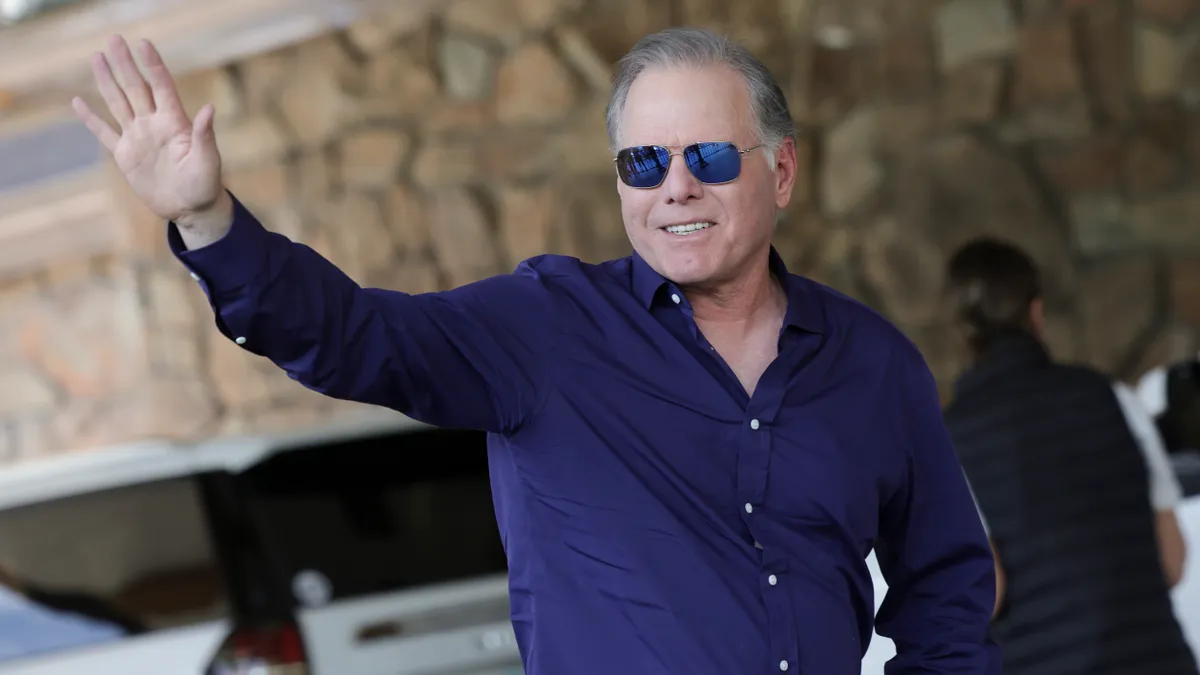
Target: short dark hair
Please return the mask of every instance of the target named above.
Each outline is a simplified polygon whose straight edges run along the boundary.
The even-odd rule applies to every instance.
[[[1032,259],[1023,250],[1012,244],[990,236],[972,240],[963,245],[951,257],[947,266],[948,289],[956,320],[964,332],[969,346],[979,356],[997,335],[1017,331],[1032,332],[1030,308],[1032,302],[1042,295],[1039,273]]]

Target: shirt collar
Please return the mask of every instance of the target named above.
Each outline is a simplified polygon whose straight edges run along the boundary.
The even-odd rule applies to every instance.
[[[782,258],[773,245],[769,252],[769,266],[773,274],[783,282],[788,298],[788,305],[785,317],[785,327],[792,326],[811,332],[824,334],[825,330],[824,314],[807,280],[789,273]],[[632,280],[633,292],[646,309],[650,309],[663,292],[663,288],[675,288],[674,284],[658,273],[635,252],[632,255]]]

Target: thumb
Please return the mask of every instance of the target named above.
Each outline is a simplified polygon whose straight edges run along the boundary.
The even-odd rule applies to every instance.
[[[214,116],[214,107],[210,104],[206,104],[197,113],[193,121],[192,128],[192,134],[193,142],[199,145],[206,145],[214,142],[213,124]]]

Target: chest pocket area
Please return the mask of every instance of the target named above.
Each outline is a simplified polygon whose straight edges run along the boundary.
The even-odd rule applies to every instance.
[[[855,540],[872,538],[877,518],[877,480],[878,462],[864,446],[866,434],[840,429],[835,432],[818,420],[807,416],[804,420],[791,420],[783,427],[796,432],[772,437],[767,499],[784,526],[807,534],[835,538],[846,544],[845,534],[852,533]]]

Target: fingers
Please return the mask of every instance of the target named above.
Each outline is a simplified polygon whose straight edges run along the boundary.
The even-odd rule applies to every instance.
[[[133,111],[124,93],[118,85],[107,60],[103,53],[95,53],[92,59],[93,73],[99,90],[111,114],[118,124],[124,127],[133,119]]]
[[[136,117],[152,115],[160,110],[185,122],[187,118],[174,81],[156,48],[147,39],[139,42],[139,50],[148,74],[143,77],[126,41],[122,37],[114,35],[108,41],[108,55],[101,53],[93,55],[92,65],[97,86],[110,112],[120,128],[125,130]],[[109,151],[114,152],[121,134],[92,111],[82,99],[74,98],[72,104],[77,115],[94,135]],[[210,108],[207,121],[198,120],[193,132],[211,133],[212,113]]]
[[[148,114],[154,112],[155,108],[154,100],[147,84],[141,73],[125,40],[119,36],[114,35],[109,40],[109,50],[115,69],[116,80],[120,85],[135,116]]]
[[[206,143],[212,141],[212,126],[214,118],[214,107],[210,104],[206,104],[197,113],[192,125],[192,130],[193,140],[197,145]]]
[[[110,153],[114,152],[120,136],[112,127],[93,112],[81,98],[75,97],[72,101],[72,106],[77,115],[98,140]]]
[[[214,118],[214,110],[210,104],[207,104],[196,113],[196,119],[192,120],[192,139],[193,147],[199,148],[209,144],[215,144],[216,140],[212,134],[212,118]]]
[[[186,118],[186,113],[173,78],[154,45],[147,40],[142,40],[139,45],[139,52],[146,70],[148,80],[156,109],[167,112],[173,115],[177,114]]]

